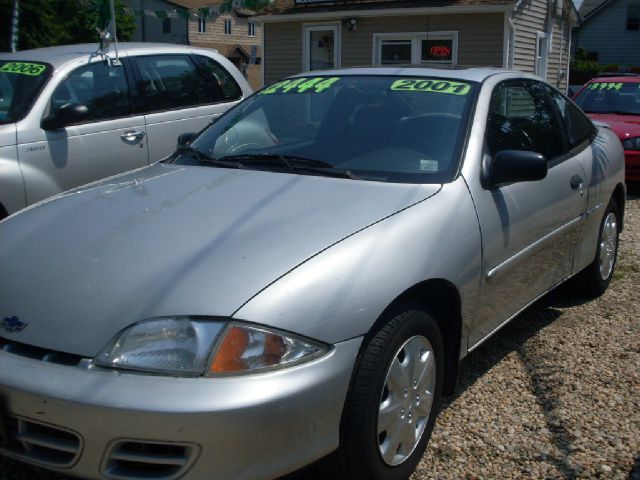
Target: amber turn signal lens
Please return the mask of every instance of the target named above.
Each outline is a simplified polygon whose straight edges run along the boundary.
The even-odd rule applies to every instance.
[[[246,370],[245,362],[242,358],[249,344],[249,336],[247,332],[240,328],[233,326],[226,334],[223,342],[216,354],[213,362],[210,368],[211,372],[236,372]]]

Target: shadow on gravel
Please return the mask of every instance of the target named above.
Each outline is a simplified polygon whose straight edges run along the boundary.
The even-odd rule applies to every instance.
[[[541,330],[558,319],[563,313],[557,309],[580,305],[593,300],[576,295],[571,283],[560,286],[523,312],[484,344],[465,358],[461,364],[456,392],[442,408],[445,408],[493,367],[511,352],[517,352],[531,379],[532,390],[545,416],[546,427],[550,433],[553,444],[561,454],[560,458],[550,456],[545,458],[546,462],[554,464],[566,479],[575,479],[581,474],[567,461],[571,452],[571,436],[556,414],[559,403],[558,397],[554,390],[558,385],[558,372],[563,370],[564,365],[546,362],[527,342]]]
[[[640,197],[640,182],[627,182],[627,198],[628,200],[632,200],[639,199]]]
[[[640,455],[638,455],[635,460],[634,466],[629,475],[628,480],[640,480]]]

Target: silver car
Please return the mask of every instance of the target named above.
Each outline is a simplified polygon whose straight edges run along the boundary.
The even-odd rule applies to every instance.
[[[232,63],[212,50],[165,44],[121,43],[116,58],[115,49],[103,54],[94,44],[54,47],[0,55],[0,219],[44,198],[83,184],[149,164],[171,153],[175,148],[177,135],[181,132],[199,130],[251,92],[249,85]]]
[[[506,70],[475,69],[451,71],[416,68],[362,68],[307,74],[282,81],[251,96],[159,163],[60,195],[0,222],[0,395],[5,406],[1,419],[6,433],[0,452],[13,458],[88,479],[272,479],[321,459],[326,478],[397,480],[408,478],[426,449],[442,396],[453,393],[459,361],[535,300],[572,276],[589,296],[602,294],[612,279],[625,203],[623,149],[614,131],[592,123],[569,99],[536,77]]]

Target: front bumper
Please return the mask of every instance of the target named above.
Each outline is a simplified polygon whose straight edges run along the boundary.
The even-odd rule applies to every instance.
[[[338,446],[340,419],[354,363],[362,338],[339,343],[327,356],[299,366],[263,374],[223,378],[177,378],[125,373],[72,366],[57,365],[0,351],[0,394],[4,400],[10,431],[15,425],[13,444],[31,447],[50,453],[44,446],[58,443],[67,449],[66,465],[51,463],[46,455],[28,456],[10,443],[0,450],[4,455],[86,479],[111,478],[123,479],[134,478],[171,479],[175,478],[228,480],[272,479],[298,469],[329,453]],[[144,471],[147,459],[160,461],[148,471]],[[162,455],[174,468],[164,468]],[[74,437],[77,453],[70,450]],[[186,458],[180,465],[176,457],[181,455]],[[18,441],[33,439],[35,444]]]
[[[640,181],[640,151],[625,150],[625,180]]]

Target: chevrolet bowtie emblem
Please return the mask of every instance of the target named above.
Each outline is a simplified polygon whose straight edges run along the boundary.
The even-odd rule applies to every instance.
[[[18,317],[14,316],[9,317],[5,317],[0,323],[0,327],[4,330],[8,332],[19,332],[23,330],[28,324],[28,323],[20,321]]]

